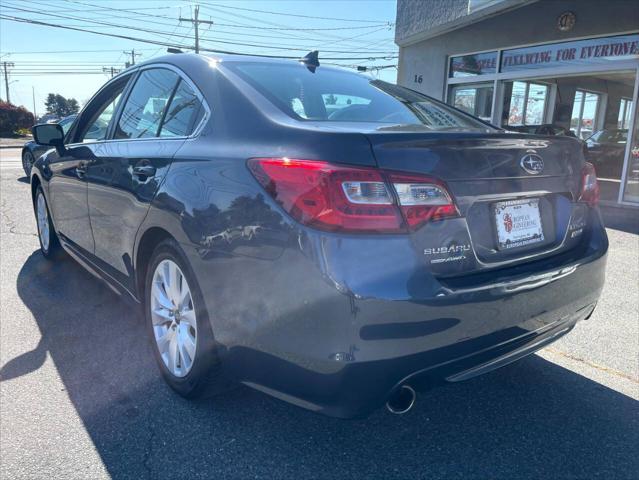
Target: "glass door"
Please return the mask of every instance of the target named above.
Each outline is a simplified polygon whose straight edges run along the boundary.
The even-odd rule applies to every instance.
[[[596,130],[596,123],[599,110],[601,95],[596,93],[580,90],[576,90],[571,119],[571,130],[578,138],[585,139],[589,138]]]
[[[639,108],[635,108],[635,112],[634,125],[631,133],[629,155],[627,166],[623,200],[627,202],[639,203]]]
[[[546,111],[548,104],[549,90],[549,86],[545,84],[525,81],[504,82],[504,104],[502,125],[509,129],[531,133],[536,133],[537,129],[545,123]]]
[[[449,97],[449,103],[455,107],[477,117],[481,118],[482,120],[490,122],[492,114],[493,86],[493,82],[487,83],[455,86],[451,88],[451,93]]]

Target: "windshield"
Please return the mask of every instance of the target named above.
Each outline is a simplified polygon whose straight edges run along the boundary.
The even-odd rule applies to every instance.
[[[417,125],[434,130],[478,129],[484,131],[491,127],[474,118],[418,93],[405,88],[358,74],[319,67],[314,73],[301,64],[275,64],[256,62],[229,62],[225,66],[236,73],[283,111],[294,118],[302,120],[341,122],[369,122],[398,125]]]

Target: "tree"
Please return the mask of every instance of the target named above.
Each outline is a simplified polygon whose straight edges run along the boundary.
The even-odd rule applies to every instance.
[[[46,109],[48,113],[53,114],[59,117],[64,117],[79,112],[79,105],[76,99],[72,98],[68,99],[59,94],[49,93],[45,102]]]
[[[70,114],[68,115],[77,113],[80,109],[79,105],[76,99],[72,98],[68,98],[67,102],[69,113]]]
[[[0,101],[0,135],[12,135],[17,131],[21,129],[27,129],[34,125],[34,118],[33,114],[21,106],[19,107],[7,102]]]
[[[337,103],[337,99],[334,94],[332,94],[332,93],[328,95],[325,101],[326,105],[334,105]]]

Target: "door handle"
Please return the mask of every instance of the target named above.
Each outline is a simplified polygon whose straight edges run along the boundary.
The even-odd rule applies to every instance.
[[[133,175],[135,176],[142,177],[146,178],[154,176],[156,172],[156,168],[154,166],[150,165],[143,165],[139,166],[135,166],[133,169]]]
[[[87,165],[85,161],[79,163],[75,170],[78,178],[82,178],[86,175],[87,171]]]

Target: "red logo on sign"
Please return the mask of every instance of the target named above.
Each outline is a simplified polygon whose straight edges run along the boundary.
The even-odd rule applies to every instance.
[[[508,234],[512,231],[513,224],[512,220],[512,216],[508,213],[505,213],[503,216],[504,226]]]

